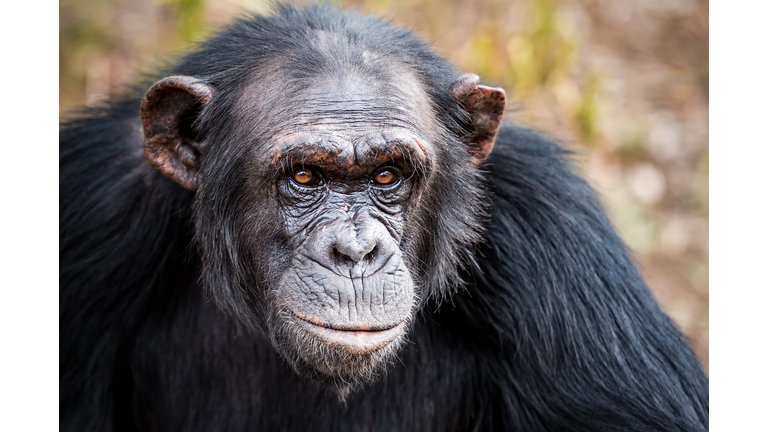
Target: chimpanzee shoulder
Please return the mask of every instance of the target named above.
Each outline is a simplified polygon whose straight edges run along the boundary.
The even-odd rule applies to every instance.
[[[477,259],[466,275],[468,283],[465,295],[452,297],[462,326],[473,330],[455,330],[478,344],[472,349],[485,350],[506,360],[492,366],[498,379],[490,385],[506,396],[503,412],[514,413],[522,405],[529,418],[508,417],[499,424],[511,429],[534,430],[708,430],[708,381],[676,326],[658,306],[638,272],[630,251],[614,230],[592,188],[574,169],[574,154],[539,133],[521,127],[511,126],[501,128],[494,150],[483,167],[489,172],[486,185],[491,203],[484,241],[477,250]],[[567,413],[550,404],[563,402],[574,411]]]

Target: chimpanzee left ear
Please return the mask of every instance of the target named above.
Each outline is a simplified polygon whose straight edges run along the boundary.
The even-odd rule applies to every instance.
[[[199,160],[201,153],[201,140],[193,126],[199,112],[213,97],[214,91],[210,85],[198,79],[187,76],[171,76],[156,83],[149,89],[141,103],[141,116],[144,132],[144,153],[146,158],[155,168],[187,189],[196,190],[199,185]]]
[[[465,74],[460,77],[449,86],[448,90],[452,97],[459,102],[469,111],[475,130],[468,143],[473,165],[477,166],[485,160],[491,153],[504,112],[506,101],[504,89],[498,88],[493,88],[478,84],[480,78],[474,74]]]

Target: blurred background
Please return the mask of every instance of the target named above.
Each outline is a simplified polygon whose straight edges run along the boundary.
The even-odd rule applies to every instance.
[[[478,73],[485,84],[505,87],[513,109],[506,116],[550,135],[577,152],[574,163],[600,194],[617,229],[629,244],[656,298],[687,336],[708,373],[709,353],[708,163],[709,9],[707,0],[341,0],[342,7],[383,15],[433,41],[433,48],[458,65],[461,71]],[[268,0],[60,0],[60,81],[59,100],[60,114],[80,105],[97,103],[144,73],[183,55],[233,17],[248,11],[270,13]]]

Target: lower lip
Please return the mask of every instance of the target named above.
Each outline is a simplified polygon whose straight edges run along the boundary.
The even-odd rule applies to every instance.
[[[321,341],[331,346],[342,349],[351,354],[364,355],[382,348],[394,341],[403,331],[406,323],[404,322],[390,329],[379,331],[349,331],[330,329],[325,327],[321,327],[301,319],[295,321],[306,331],[314,336]]]

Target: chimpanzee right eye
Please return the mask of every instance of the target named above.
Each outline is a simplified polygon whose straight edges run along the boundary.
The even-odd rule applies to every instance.
[[[316,186],[322,184],[322,178],[316,170],[310,168],[300,167],[296,167],[293,172],[293,180],[297,183],[303,186]]]

